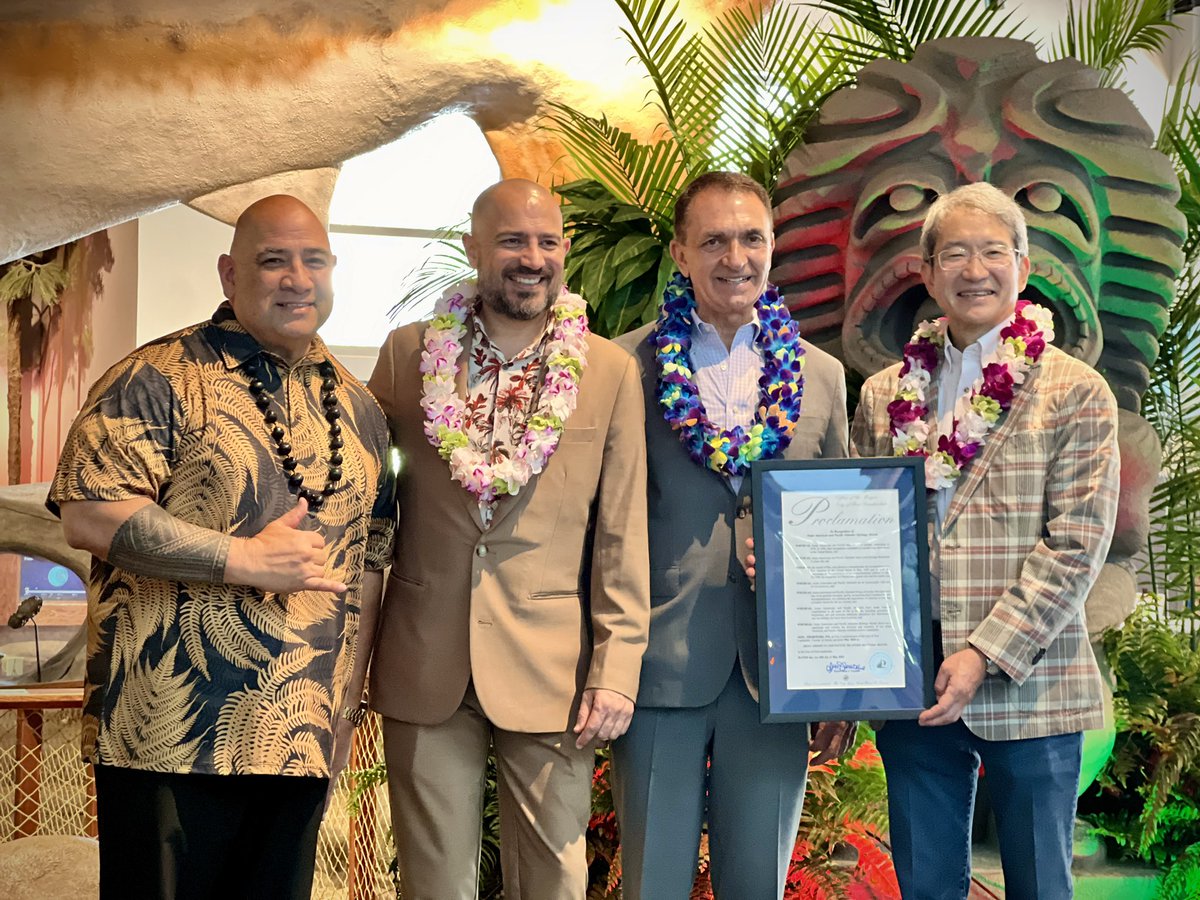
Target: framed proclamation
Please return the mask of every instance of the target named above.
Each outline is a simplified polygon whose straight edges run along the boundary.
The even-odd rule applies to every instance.
[[[759,649],[760,708],[762,721],[871,720],[914,717],[933,703],[933,656],[929,586],[927,512],[923,457],[899,457],[883,459],[779,460],[755,462],[752,467]]]

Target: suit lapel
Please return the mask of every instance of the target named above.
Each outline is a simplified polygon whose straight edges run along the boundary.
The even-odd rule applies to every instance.
[[[1027,373],[1024,384],[1017,386],[1012,404],[1002,419],[986,438],[981,453],[964,467],[959,484],[955,490],[942,527],[943,534],[949,530],[968,501],[983,479],[1004,441],[1014,429],[1037,390],[1037,380],[1042,367],[1036,366]]]
[[[494,528],[505,518],[509,515],[518,502],[521,496],[525,492],[533,490],[535,484],[540,475],[533,475],[527,483],[520,488],[521,494],[517,495],[503,495],[498,498],[493,510],[489,528]],[[477,511],[475,520],[479,521],[479,516]]]
[[[876,456],[883,457],[895,456],[891,418],[887,408],[895,397],[899,387],[898,376],[884,402],[877,402],[875,408],[876,435],[881,436],[876,447]],[[927,409],[926,421],[930,429],[930,437],[927,442],[927,449],[936,449],[938,426],[938,379],[934,376],[927,387],[925,405]]]
[[[936,450],[939,421],[938,411],[939,393],[939,381],[935,372],[926,391],[927,395],[926,405],[928,410],[927,420],[930,424],[931,436],[929,443],[933,445],[930,450]],[[888,432],[890,440],[891,433],[890,427]],[[888,451],[893,450],[889,445]]]

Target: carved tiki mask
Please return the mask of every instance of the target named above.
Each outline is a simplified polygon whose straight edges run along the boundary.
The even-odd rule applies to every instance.
[[[862,68],[854,85],[832,94],[807,134],[807,142],[789,157],[775,195],[776,249],[771,279],[784,292],[807,337],[867,376],[897,360],[917,321],[940,314],[920,281],[919,231],[932,200],[959,185],[985,179],[1015,198],[1029,225],[1031,273],[1024,297],[1053,309],[1058,345],[1102,371],[1125,409],[1137,410],[1157,354],[1182,257],[1185,222],[1177,210],[1178,182],[1167,158],[1153,149],[1153,134],[1124,92],[1099,86],[1100,73],[1072,59],[1045,64],[1030,43],[1000,38],[948,38],[923,44],[908,65],[881,59]]]

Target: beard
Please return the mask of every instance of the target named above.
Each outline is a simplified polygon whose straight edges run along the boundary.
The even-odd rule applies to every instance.
[[[477,289],[480,300],[498,314],[516,321],[530,321],[545,315],[556,299],[561,288],[561,278],[555,278],[551,269],[533,270],[515,264],[497,274],[480,272]],[[538,284],[525,289],[508,279],[513,276],[539,277],[544,280]]]

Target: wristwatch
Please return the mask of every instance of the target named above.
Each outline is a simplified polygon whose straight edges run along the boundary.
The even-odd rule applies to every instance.
[[[1004,674],[1002,669],[998,665],[998,664],[989,657],[981,650],[972,644],[968,644],[969,647],[982,657],[985,663],[985,674],[989,676],[996,676]]]
[[[344,706],[341,714],[343,718],[351,723],[356,728],[362,724],[365,718],[369,708],[367,700],[364,697],[356,707],[352,706]]]

